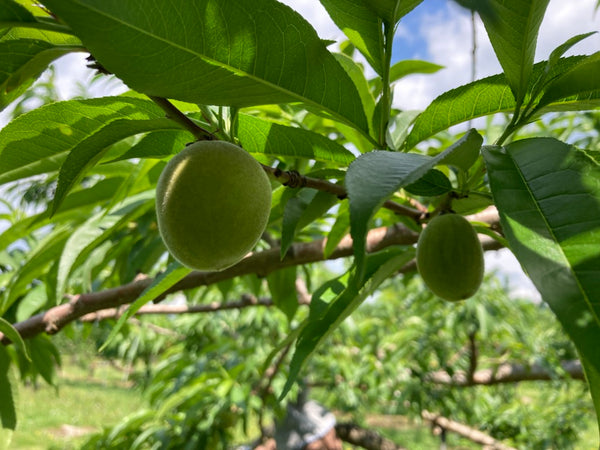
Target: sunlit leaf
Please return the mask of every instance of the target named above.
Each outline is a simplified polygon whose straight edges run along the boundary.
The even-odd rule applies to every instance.
[[[90,0],[48,0],[43,3],[68,24],[100,63],[136,91],[159,97],[171,98],[201,104],[245,106],[270,103],[303,102],[366,131],[367,124],[356,89],[348,76],[335,60],[310,24],[290,8],[274,0],[256,0],[251,3],[241,0],[161,1],[159,5],[150,0],[140,0],[126,4],[117,0],[98,2]],[[111,39],[106,39],[106,30],[110,30]],[[142,52],[139,42],[145,43]]]
[[[512,250],[537,288],[575,344],[586,372],[597,413],[600,418],[600,346],[600,305],[596,294],[600,287],[600,167],[583,152],[552,138],[532,138],[511,143],[505,148],[487,147],[484,153],[494,199],[499,211],[503,230]]]

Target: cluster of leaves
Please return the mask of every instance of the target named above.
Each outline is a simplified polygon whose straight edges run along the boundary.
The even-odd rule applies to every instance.
[[[600,53],[564,58],[564,53],[590,33],[573,37],[534,65],[535,42],[549,0],[488,1],[478,11],[504,72],[443,93],[418,116],[392,108],[392,83],[408,73],[436,71],[439,67],[417,61],[391,63],[394,32],[399,21],[423,0],[320,0],[348,40],[339,54],[331,51],[305,19],[277,0],[219,0],[152,2],[145,0],[129,4],[83,0],[44,0],[45,10],[24,0],[0,0],[0,109],[16,101],[53,59],[71,52],[91,52],[93,67],[122,79],[133,90],[120,96],[55,102],[20,115],[0,131],[0,184],[5,185],[37,177],[53,189],[52,201],[26,217],[14,210],[2,217],[11,223],[0,236],[1,279],[0,332],[17,344],[12,351],[0,346],[0,381],[9,387],[9,362],[30,357],[14,326],[40,311],[78,299],[77,294],[115,289],[130,282],[140,273],[155,278],[121,318],[108,337],[109,343],[140,306],[164,294],[191,272],[169,259],[158,235],[154,213],[154,187],[166,160],[194,139],[213,137],[236,142],[273,170],[274,200],[267,233],[257,249],[277,251],[282,263],[252,269],[267,278],[272,298],[294,325],[276,351],[295,343],[282,397],[292,388],[313,354],[358,306],[415,256],[411,241],[367,254],[367,234],[374,226],[398,224],[417,232],[422,218],[448,208],[467,215],[496,204],[506,241],[482,223],[479,229],[509,245],[578,349],[598,412],[600,408],[600,308],[595,299],[600,288],[600,198],[597,148],[586,151],[552,137],[517,138],[519,130],[549,112],[592,110],[600,104]],[[353,238],[353,260],[345,274],[315,284],[309,314],[296,325],[295,280],[303,270],[283,264],[293,258],[294,243],[328,237],[323,257],[331,257],[348,230]],[[494,142],[473,129],[444,143],[442,148],[423,150],[428,140],[443,137],[450,126],[501,112],[511,117]],[[3,428],[15,428],[14,410],[10,388],[5,389],[0,416]],[[249,274],[235,278],[236,288],[258,292],[261,280]],[[286,188],[296,171],[314,187]],[[352,58],[358,51],[377,75],[367,80],[364,68]],[[232,278],[222,278],[221,290],[228,291]],[[419,201],[426,213],[413,207]]]
[[[508,439],[520,448],[541,448],[552,445],[562,448],[572,446],[589,424],[585,419],[593,409],[583,382],[566,378],[557,367],[560,361],[576,358],[576,351],[546,306],[510,298],[497,279],[488,279],[480,293],[459,307],[445,303],[425,290],[419,277],[402,277],[385,286],[375,300],[365,303],[330,336],[308,364],[302,385],[316,398],[342,416],[361,423],[371,414],[398,414],[419,418],[422,410],[434,410],[460,421],[485,424],[484,429],[498,439]],[[288,325],[284,315],[262,307],[170,319],[182,335],[180,341],[167,346],[154,365],[145,393],[149,406],[125,418],[118,424],[91,438],[85,448],[136,448],[143,442],[147,445],[160,444],[161,448],[176,448],[190,442],[192,447],[215,448],[252,440],[259,432],[259,421],[266,401],[277,412],[277,401],[273,393],[261,391],[267,382],[260,368],[279,340],[285,337]],[[556,380],[534,383],[536,387],[518,386],[511,383],[494,386],[478,386],[460,389],[434,381],[428,375],[441,369],[450,373],[469,370],[471,359],[469,348],[471,335],[476,335],[478,369],[496,366],[501,361],[521,361],[526,364],[543,364]],[[287,370],[284,364],[270,385],[276,393],[285,383]],[[502,319],[509,314],[517,319],[510,324]],[[307,315],[306,307],[302,307],[298,316]],[[219,293],[212,289],[211,297],[219,297]]]

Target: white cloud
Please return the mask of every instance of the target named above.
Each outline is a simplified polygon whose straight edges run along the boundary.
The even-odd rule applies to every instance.
[[[406,109],[423,109],[434,99],[443,92],[469,82],[471,75],[471,54],[472,46],[470,13],[450,2],[447,9],[441,9],[433,13],[425,13],[419,29],[413,31],[424,41],[432,62],[443,65],[445,69],[431,75],[414,75],[400,81],[396,86],[395,99],[397,106]],[[574,35],[600,29],[600,12],[594,14],[595,0],[580,0],[576,2],[563,2],[557,0],[551,1],[539,33],[536,55],[536,61],[546,59],[552,50]],[[482,23],[477,19],[476,33],[477,37],[476,70],[478,79],[501,71]],[[600,35],[594,35],[579,43],[569,54],[589,54],[600,50]]]
[[[315,28],[320,38],[326,40],[331,40],[340,41],[345,39],[344,35],[331,19],[326,10],[318,0],[278,0],[282,3],[286,4],[299,13]]]

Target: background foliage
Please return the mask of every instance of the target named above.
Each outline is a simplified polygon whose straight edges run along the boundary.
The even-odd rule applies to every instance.
[[[600,305],[600,237],[599,142],[600,54],[563,57],[567,51],[592,33],[574,36],[534,65],[535,42],[549,0],[491,0],[472,6],[482,19],[503,72],[445,92],[419,114],[394,108],[391,84],[412,73],[432,73],[442,68],[424,61],[391,62],[395,28],[421,1],[321,0],[332,19],[349,39],[335,47],[321,40],[308,21],[278,1],[209,0],[129,3],[87,0],[44,0],[45,9],[24,0],[0,0],[0,109],[14,105],[14,119],[0,131],[0,181],[5,197],[4,230],[0,236],[0,407],[2,445],[7,446],[18,421],[13,392],[16,380],[55,382],[60,353],[47,334],[92,332],[105,358],[119,358],[136,367],[149,405],[91,439],[87,447],[219,448],[263,435],[301,385],[342,416],[358,422],[375,413],[425,417],[428,410],[461,421],[520,448],[569,447],[600,405]],[[234,141],[260,161],[272,180],[273,202],[268,228],[254,253],[229,270],[213,273],[192,272],[169,257],[156,228],[154,188],[165,162],[192,140],[210,138]],[[485,250],[509,247],[541,293],[544,305],[509,298],[492,278],[474,298],[452,306],[430,296],[414,272],[414,244],[423,225],[435,215],[450,210],[468,216],[480,232]],[[53,60],[71,52],[86,52],[99,77],[117,77],[131,89],[121,95],[56,101],[51,71],[45,83],[32,85]],[[498,382],[501,368],[523,369],[511,383]],[[543,396],[514,381],[536,378]],[[539,415],[539,404],[551,397],[555,407]],[[496,375],[488,383],[476,381],[486,368]],[[133,315],[171,314],[151,322]],[[29,110],[31,98],[41,103]],[[468,122],[476,128],[453,127]]]

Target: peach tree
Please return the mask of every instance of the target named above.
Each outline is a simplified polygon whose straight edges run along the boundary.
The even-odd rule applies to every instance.
[[[131,316],[173,294],[212,285],[226,292],[234,285],[253,293],[268,290],[273,302],[290,320],[287,333],[263,364],[290,353],[286,380],[277,395],[284,399],[324,340],[388,279],[414,270],[415,244],[424,225],[437,215],[448,212],[466,216],[477,229],[484,251],[506,247],[512,251],[576,347],[596,409],[600,413],[600,181],[598,148],[581,148],[549,136],[518,138],[521,129],[554,113],[595,110],[600,104],[600,53],[565,57],[565,52],[592,33],[576,35],[534,64],[537,37],[549,0],[494,0],[464,3],[480,16],[503,72],[444,92],[418,115],[397,108],[403,99],[393,97],[393,84],[408,73],[437,71],[436,65],[415,61],[391,62],[397,23],[424,0],[320,0],[332,19],[348,38],[337,47],[323,40],[303,17],[277,0],[188,0],[123,2],[115,0],[43,0],[43,7],[24,0],[0,0],[0,106],[3,110],[17,100],[56,58],[74,52],[89,54],[88,63],[102,75],[118,77],[130,90],[120,95],[54,102],[21,114],[0,130],[0,185],[20,194],[33,182],[46,187],[52,201],[27,215],[5,214],[10,224],[0,235],[0,333],[0,414],[3,429],[14,429],[16,422],[9,367],[13,364],[48,378],[55,355],[44,342],[44,333],[53,334],[87,314],[128,305],[107,338],[107,346]],[[192,141],[216,139],[235,143],[260,162],[272,185],[272,207],[264,234],[251,253],[230,268],[213,272],[192,271],[169,256],[156,228],[155,189],[166,162]],[[297,281],[310,265],[341,258],[351,262],[344,272],[311,287],[309,312],[298,312]],[[440,139],[451,127],[500,113],[510,117],[497,136],[472,128],[450,142]]]

